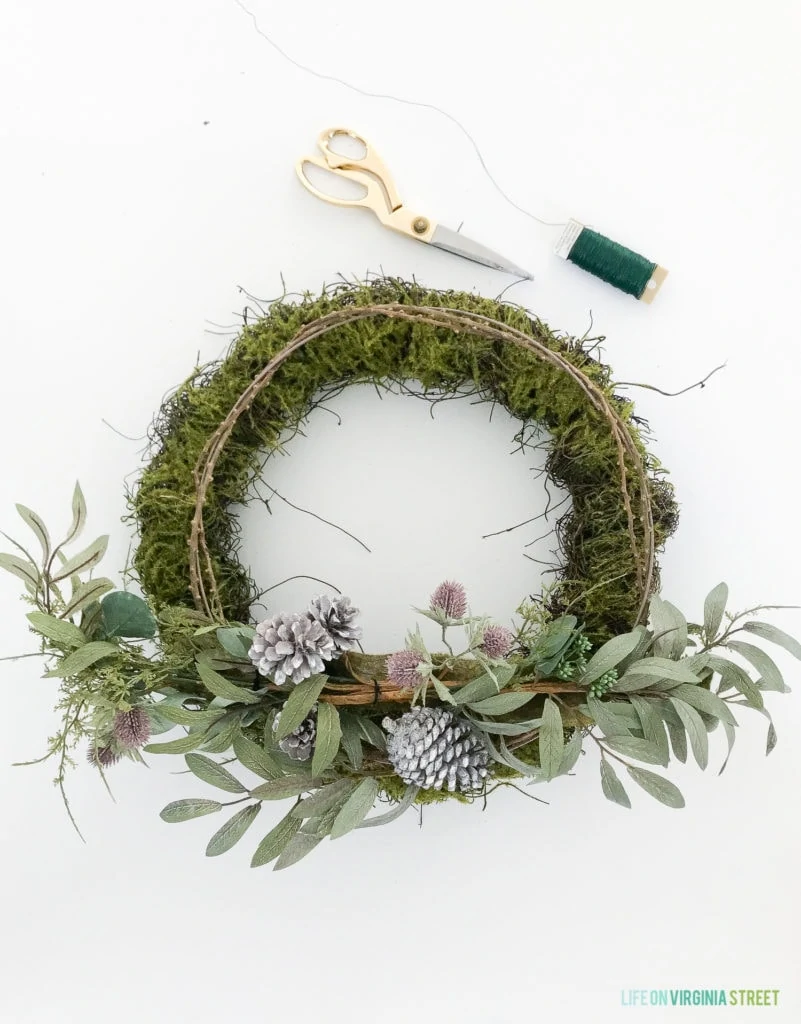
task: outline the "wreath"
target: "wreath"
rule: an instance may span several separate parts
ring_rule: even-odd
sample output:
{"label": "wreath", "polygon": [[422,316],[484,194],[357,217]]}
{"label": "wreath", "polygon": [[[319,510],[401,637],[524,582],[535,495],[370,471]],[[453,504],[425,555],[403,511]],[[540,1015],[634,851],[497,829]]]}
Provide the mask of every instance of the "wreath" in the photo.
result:
{"label": "wreath", "polygon": [[[518,307],[462,293],[435,292],[391,279],[273,303],[266,315],[246,325],[222,362],[199,368],[166,401],[152,428],[149,460],[129,499],[139,539],[131,573],[145,597],[93,575],[106,550],[107,536],[72,554],[87,515],[83,494],[76,485],[72,523],[64,540],[55,546],[41,517],[24,506],[16,506],[42,548],[36,557],[21,543],[0,564],[23,581],[48,678],[58,678],[62,724],[44,756],[58,761],[56,781],[75,825],[63,785],[79,744],[102,777],[122,758],[143,762],[146,754],[183,754],[189,771],[233,800],[193,796],[167,805],[160,816],[170,823],[237,808],[208,841],[207,855],[225,853],[252,827],[265,801],[290,799],[291,809],[258,843],[252,864],[292,865],[326,838],[389,822],[412,806],[447,799],[474,802],[499,787],[541,784],[574,771],[585,745],[599,749],[602,793],[617,804],[631,806],[622,776],[670,808],[685,805],[678,788],[652,766],[667,767],[671,756],[708,767],[710,732],[721,726],[731,751],[740,706],[768,716],[763,693],[787,691],[779,666],[753,638],[772,643],[801,659],[801,644],[774,626],[754,618],[760,608],[729,614],[725,583],[709,592],[698,624],[659,596],[656,554],[677,525],[677,506],[664,469],[645,446],[646,430],[587,340],[559,336]],[[546,474],[569,494],[572,506],[557,525],[562,562],[553,585],[522,600],[514,622],[504,625],[471,610],[462,584],[446,579],[417,612],[441,626],[442,651],[429,651],[418,627],[409,630],[403,651],[365,654],[358,610],[343,594],[310,594],[306,608],[254,617],[259,591],[240,559],[235,506],[247,500],[264,464],[326,396],[358,381],[385,387],[415,380],[427,396],[470,393],[504,407],[521,423],[516,439],[523,448],[535,439],[547,448]],[[777,739],[770,721],[767,753]]]}

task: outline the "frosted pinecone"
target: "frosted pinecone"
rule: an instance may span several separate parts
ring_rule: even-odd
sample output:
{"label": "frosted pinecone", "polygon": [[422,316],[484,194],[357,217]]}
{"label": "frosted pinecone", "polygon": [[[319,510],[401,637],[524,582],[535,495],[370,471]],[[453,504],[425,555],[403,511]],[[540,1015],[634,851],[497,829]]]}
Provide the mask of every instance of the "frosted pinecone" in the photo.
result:
{"label": "frosted pinecone", "polygon": [[146,710],[140,707],[135,707],[130,710],[117,712],[114,719],[113,728],[114,736],[122,747],[129,749],[138,748],[147,743],[150,738],[151,732],[150,718]]}
{"label": "frosted pinecone", "polygon": [[442,708],[413,708],[397,719],[385,718],[382,724],[388,734],[387,751],[390,761],[399,777],[409,784],[428,789],[469,792],[480,789],[487,774],[488,752],[482,740],[467,721]]}
{"label": "frosted pinecone", "polygon": [[314,674],[323,672],[324,662],[333,658],[336,649],[333,639],[322,625],[306,614],[280,614],[264,621],[256,627],[256,633],[248,653],[251,660],[261,675],[270,676],[278,686],[288,681],[297,684]]}
{"label": "frosted pinecone", "polygon": [[[316,737],[316,729],[317,711],[315,706],[301,724],[291,734],[279,741],[278,745],[281,750],[294,760],[303,761],[309,760],[313,754]],[[273,722],[273,730],[277,729],[281,715],[280,711]]]}
{"label": "frosted pinecone", "polygon": [[327,594],[313,599],[309,607],[309,615],[324,628],[331,637],[338,652],[351,650],[356,646],[356,642],[362,635],[362,628],[354,623],[361,610],[353,607],[348,597],[341,596],[332,600]]}

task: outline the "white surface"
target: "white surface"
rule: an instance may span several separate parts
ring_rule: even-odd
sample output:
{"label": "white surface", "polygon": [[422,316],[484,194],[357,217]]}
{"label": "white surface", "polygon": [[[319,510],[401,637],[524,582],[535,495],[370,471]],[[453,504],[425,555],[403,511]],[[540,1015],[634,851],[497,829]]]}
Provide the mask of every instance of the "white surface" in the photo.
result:
{"label": "white surface", "polygon": [[[299,188],[291,165],[330,123],[352,124],[376,143],[409,203],[533,268],[538,280],[507,293],[561,329],[583,334],[592,315],[619,378],[680,388],[729,360],[707,388],[673,400],[636,392],[683,505],[683,525],[664,556],[664,593],[688,610],[725,574],[736,605],[799,600],[797,445],[799,164],[795,129],[799,8],[793,3],[512,3],[303,4],[252,2],[263,28],[299,59],[379,92],[397,93],[444,107],[469,125],[496,176],[519,202],[548,219],[580,218],[670,268],[670,277],[650,309],[553,257],[554,232],[540,231],[497,196],[460,132],[436,113],[370,99],[303,75],[280,59],[233,0],[120,4],[11,1],[0,41],[3,365],[1,527],[17,534],[12,501],[24,500],[55,526],[65,520],[74,478],[85,485],[94,532],[112,531],[109,568],[126,560],[123,479],[136,468],[139,448],[102,424],[139,437],[164,394],[201,358],[217,356],[244,303],[239,284],[259,297],[318,287],[336,276],[378,271],[496,295],[509,280],[385,232],[369,214],[324,206]],[[0,1020],[20,1024],[197,1021],[506,1022],[539,1017],[563,1021],[708,1020],[709,1009],[639,1010],[620,1007],[621,988],[779,987],[778,1009],[719,1012],[729,1020],[798,1021],[799,704],[797,694],[773,700],[780,745],[765,761],[763,719],[747,718],[727,773],[676,772],[689,806],[674,813],[638,796],[630,814],[602,800],[593,756],[551,787],[547,809],[512,793],[496,795],[486,813],[451,806],[428,812],[422,832],[412,818],[329,845],[288,873],[249,872],[250,839],[220,860],[203,859],[208,821],[167,828],[156,815],[167,801],[202,790],[163,763],[117,771],[115,806],[86,767],[72,779],[73,804],[89,841],[81,846],[62,812],[48,766],[12,770],[8,763],[38,755],[52,726],[53,685],[25,661],[2,664],[2,964]],[[527,587],[537,587],[537,566],[519,557],[531,531],[480,543],[479,534],[514,523],[545,500],[520,459],[505,459],[512,427],[500,418],[488,429],[481,407],[443,406],[432,423],[425,405],[356,395],[340,400],[341,430],[325,412],[269,479],[288,497],[356,531],[375,549],[372,559],[345,539],[281,508],[272,523],[253,515],[248,542],[266,585],[294,571],[342,580],[365,610],[372,649],[399,640],[411,613],[444,574],[469,583],[475,605],[505,617]],[[2,653],[30,649],[13,579],[0,580]],[[318,494],[315,484],[332,466],[346,479]],[[798,614],[779,613],[774,621],[798,632]],[[361,467],[374,495],[363,501],[357,482]]]}

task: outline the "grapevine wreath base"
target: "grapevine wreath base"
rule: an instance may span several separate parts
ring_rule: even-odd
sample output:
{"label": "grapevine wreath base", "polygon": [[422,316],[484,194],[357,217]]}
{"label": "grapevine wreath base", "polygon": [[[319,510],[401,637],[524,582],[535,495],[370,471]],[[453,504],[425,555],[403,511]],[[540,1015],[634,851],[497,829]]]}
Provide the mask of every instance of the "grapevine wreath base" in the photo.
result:
{"label": "grapevine wreath base", "polygon": [[[765,714],[764,692],[787,690],[778,666],[754,639],[770,642],[801,658],[799,642],[748,612],[728,614],[725,583],[711,590],[697,625],[657,594],[656,552],[676,526],[677,508],[664,471],[646,448],[642,428],[587,341],[557,335],[516,307],[466,294],[433,292],[398,281],[381,280],[270,306],[269,313],[243,329],[224,361],[198,369],[166,402],[153,428],[151,458],[129,500],[140,538],[133,566],[145,599],[92,575],[107,548],[105,537],[72,554],[87,514],[80,488],[74,492],[72,524],[64,541],[54,546],[40,516],[18,505],[42,552],[0,555],[0,564],[22,580],[49,677],[59,678],[62,727],[49,745],[61,791],[75,745],[88,740],[88,757],[103,778],[121,757],[143,762],[145,754],[184,754],[189,771],[231,799],[192,796],[163,808],[162,818],[170,823],[237,807],[208,842],[207,855],[229,850],[254,823],[265,800],[291,799],[289,813],[259,841],[252,863],[286,867],[325,839],[393,820],[410,806],[442,799],[481,800],[497,786],[543,783],[573,771],[585,744],[599,749],[603,793],[612,801],[630,807],[621,774],[670,808],[684,806],[680,792],[656,767],[691,755],[706,769],[709,732],[720,726],[731,747],[742,706]],[[351,383],[370,381],[380,387],[414,380],[430,396],[469,394],[503,406],[520,421],[518,445],[547,447],[547,475],[571,497],[571,509],[557,524],[563,566],[546,592],[525,598],[509,626],[470,611],[464,587],[451,579],[438,585],[420,613],[442,626],[443,651],[429,651],[416,627],[401,651],[372,656],[361,651],[358,611],[343,595],[312,595],[306,608],[256,617],[257,587],[238,558],[236,505],[247,500],[265,462],[302,424],[312,407]],[[776,742],[771,722],[766,749]]]}

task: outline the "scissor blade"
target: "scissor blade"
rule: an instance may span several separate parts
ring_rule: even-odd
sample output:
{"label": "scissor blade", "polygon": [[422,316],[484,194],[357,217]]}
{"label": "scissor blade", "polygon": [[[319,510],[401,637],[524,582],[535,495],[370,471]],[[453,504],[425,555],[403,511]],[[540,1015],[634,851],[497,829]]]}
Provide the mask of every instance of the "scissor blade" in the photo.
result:
{"label": "scissor blade", "polygon": [[487,267],[507,273],[517,277],[533,280],[533,274],[511,262],[496,252],[442,225],[437,225],[431,239],[430,244],[449,252],[478,263]]}

